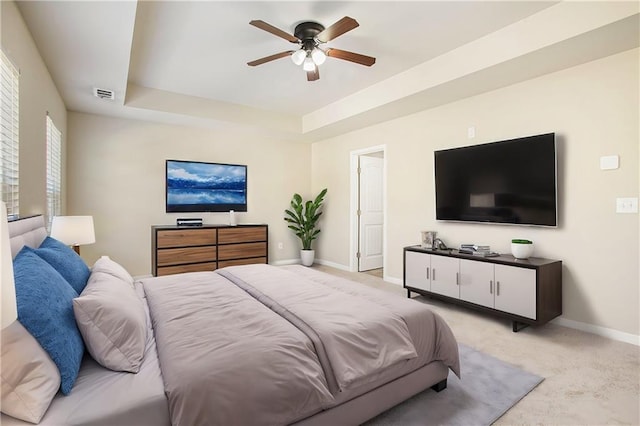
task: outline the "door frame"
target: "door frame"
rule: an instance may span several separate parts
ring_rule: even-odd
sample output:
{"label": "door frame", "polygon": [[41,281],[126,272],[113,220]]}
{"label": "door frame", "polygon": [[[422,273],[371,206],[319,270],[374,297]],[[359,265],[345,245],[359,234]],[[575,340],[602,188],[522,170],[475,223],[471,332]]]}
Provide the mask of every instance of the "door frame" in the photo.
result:
{"label": "door frame", "polygon": [[383,152],[383,182],[382,186],[383,194],[383,268],[386,269],[387,259],[387,165],[386,144],[350,151],[350,207],[349,211],[350,217],[350,241],[349,270],[352,272],[358,272],[358,262],[357,253],[359,245],[359,235],[357,212],[359,201],[359,196],[358,173],[357,174],[359,156],[379,152]]}

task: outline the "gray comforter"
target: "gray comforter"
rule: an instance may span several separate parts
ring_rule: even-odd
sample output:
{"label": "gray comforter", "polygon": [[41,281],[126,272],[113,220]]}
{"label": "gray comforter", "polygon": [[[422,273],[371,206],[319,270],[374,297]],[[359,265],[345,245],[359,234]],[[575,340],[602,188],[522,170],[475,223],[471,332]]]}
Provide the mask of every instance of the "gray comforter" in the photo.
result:
{"label": "gray comforter", "polygon": [[276,267],[265,265],[250,265],[222,269],[215,272],[190,273],[142,280],[145,289],[157,343],[159,358],[173,425],[274,425],[289,424],[346,401],[436,360],[440,360],[458,374],[459,365],[456,341],[446,323],[422,304],[375,290],[303,267]]}
{"label": "gray comforter", "polygon": [[210,271],[161,277],[143,280],[157,343],[158,355],[173,425],[246,425],[259,424],[282,425],[304,418],[330,405],[334,399],[327,388],[323,372],[312,344],[303,333],[220,275]]}
{"label": "gray comforter", "polygon": [[232,281],[303,331],[314,344],[331,390],[333,394],[360,386],[373,380],[379,372],[395,364],[417,357],[407,326],[402,318],[389,309],[369,300],[342,292],[285,269],[263,264],[223,268],[217,272]]}

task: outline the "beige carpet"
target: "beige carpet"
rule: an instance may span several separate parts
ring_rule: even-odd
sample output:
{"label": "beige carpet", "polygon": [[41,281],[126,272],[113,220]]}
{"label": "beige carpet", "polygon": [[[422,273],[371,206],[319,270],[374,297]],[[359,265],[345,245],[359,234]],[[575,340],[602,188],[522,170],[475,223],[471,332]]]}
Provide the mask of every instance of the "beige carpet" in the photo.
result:
{"label": "beige carpet", "polygon": [[[423,302],[428,304],[448,322],[459,342],[546,378],[541,384],[497,421],[496,425],[530,424],[559,425],[602,425],[617,424],[640,425],[640,347],[619,342],[576,330],[551,324],[536,328],[530,327],[513,334],[510,321],[436,301],[420,298]],[[406,297],[406,292],[401,286],[385,282],[381,279],[366,273],[351,273],[320,265],[314,265],[317,269],[347,278]]]}

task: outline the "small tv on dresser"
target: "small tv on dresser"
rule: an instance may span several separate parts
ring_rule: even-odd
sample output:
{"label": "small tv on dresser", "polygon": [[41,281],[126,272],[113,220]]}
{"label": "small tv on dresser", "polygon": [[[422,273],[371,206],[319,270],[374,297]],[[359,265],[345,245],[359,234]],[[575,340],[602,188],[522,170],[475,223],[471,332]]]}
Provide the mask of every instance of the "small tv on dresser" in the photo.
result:
{"label": "small tv on dresser", "polygon": [[231,210],[242,212],[247,212],[247,166],[230,164],[177,160],[166,160],[165,182],[166,186],[166,212],[226,212]]}
{"label": "small tv on dresser", "polygon": [[555,133],[543,134],[496,142],[435,151],[434,156],[436,207],[436,219],[450,221],[529,225],[557,227],[557,171]]}

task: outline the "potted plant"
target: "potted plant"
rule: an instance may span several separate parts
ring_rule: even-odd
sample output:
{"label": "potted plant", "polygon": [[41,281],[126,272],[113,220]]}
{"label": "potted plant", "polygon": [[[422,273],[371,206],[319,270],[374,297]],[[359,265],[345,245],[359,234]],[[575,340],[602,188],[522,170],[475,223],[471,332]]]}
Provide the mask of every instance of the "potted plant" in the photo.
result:
{"label": "potted plant", "polygon": [[529,240],[525,239],[512,239],[511,244],[511,249],[513,256],[517,259],[528,259],[532,255],[533,251],[533,242]]}
{"label": "potted plant", "polygon": [[306,266],[312,266],[316,252],[312,248],[312,243],[321,231],[317,227],[318,220],[322,214],[321,210],[324,198],[327,192],[325,187],[312,202],[309,200],[305,202],[299,194],[294,194],[290,204],[291,208],[285,210],[285,215],[284,220],[289,223],[288,227],[294,231],[295,235],[299,237],[302,243],[301,256],[302,264]]}

